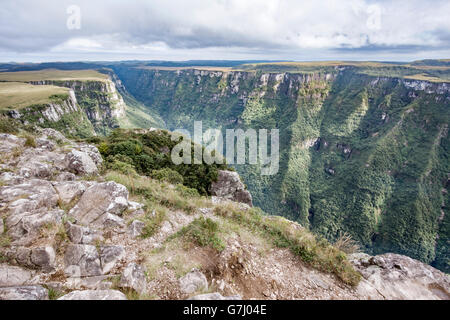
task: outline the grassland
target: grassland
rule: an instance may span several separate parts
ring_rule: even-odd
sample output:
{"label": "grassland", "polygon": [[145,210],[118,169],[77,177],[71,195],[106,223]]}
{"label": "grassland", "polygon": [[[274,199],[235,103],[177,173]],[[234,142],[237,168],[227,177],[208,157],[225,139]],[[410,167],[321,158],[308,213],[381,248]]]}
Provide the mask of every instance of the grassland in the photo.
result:
{"label": "grassland", "polygon": [[69,89],[65,88],[47,85],[43,86],[39,86],[18,82],[0,82],[0,110],[11,109],[18,109],[36,104],[43,104],[51,102],[53,97],[68,94]]}
{"label": "grassland", "polygon": [[7,72],[0,73],[0,81],[7,81],[26,82],[30,81],[51,80],[71,80],[94,81],[103,81],[109,78],[108,76],[99,72],[95,70],[67,70],[47,69],[43,69],[45,70],[33,71]]}

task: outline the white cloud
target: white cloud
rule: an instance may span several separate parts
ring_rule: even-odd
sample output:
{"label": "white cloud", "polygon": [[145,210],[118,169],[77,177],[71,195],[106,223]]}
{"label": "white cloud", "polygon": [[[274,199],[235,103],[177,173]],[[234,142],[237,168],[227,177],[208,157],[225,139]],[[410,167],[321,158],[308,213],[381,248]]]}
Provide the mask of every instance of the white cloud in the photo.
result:
{"label": "white cloud", "polygon": [[[419,56],[421,51],[441,55],[448,55],[450,46],[450,20],[448,16],[450,5],[449,1],[433,1],[433,4],[416,0],[411,1],[329,0],[319,1],[273,0],[262,1],[258,0],[192,0],[188,1],[156,0],[151,1],[137,0],[122,1],[118,0],[64,0],[60,1],[38,0],[32,2],[23,0],[3,0],[0,9],[0,57],[26,57],[39,52],[42,57],[47,53],[76,58],[75,54],[81,52],[101,56],[118,54],[154,58],[200,55],[198,59],[216,53],[218,58],[248,56],[277,59],[296,59],[299,55],[312,53],[315,58],[318,52],[327,53],[329,58],[335,58],[331,55],[358,55],[358,49],[366,49],[364,55],[380,55],[380,48],[394,56]],[[67,8],[74,3],[81,8],[81,30],[67,30]]]}

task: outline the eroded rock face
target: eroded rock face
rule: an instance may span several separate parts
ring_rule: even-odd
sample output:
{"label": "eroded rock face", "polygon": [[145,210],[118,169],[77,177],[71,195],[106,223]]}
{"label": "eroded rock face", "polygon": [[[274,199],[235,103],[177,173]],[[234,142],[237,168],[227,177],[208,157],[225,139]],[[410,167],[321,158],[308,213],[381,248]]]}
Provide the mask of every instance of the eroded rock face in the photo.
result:
{"label": "eroded rock face", "polygon": [[135,220],[129,225],[128,229],[128,233],[132,238],[136,238],[140,237],[145,226],[145,223],[141,221],[137,220]]}
{"label": "eroded rock face", "polygon": [[32,276],[31,272],[22,268],[15,266],[10,266],[3,263],[0,267],[0,287],[4,287],[21,286],[25,284],[30,280]]}
{"label": "eroded rock face", "polygon": [[63,210],[55,209],[47,212],[38,212],[32,213],[26,212],[19,214],[9,215],[6,220],[6,225],[8,230],[8,234],[12,240],[12,244],[25,246],[30,244],[40,236],[42,228],[60,223],[64,212]]}
{"label": "eroded rock face", "polygon": [[65,181],[61,182],[57,182],[53,183],[53,187],[54,187],[59,197],[60,201],[64,204],[68,204],[80,197],[86,190],[89,186],[90,183],[85,181]]}
{"label": "eroded rock face", "polygon": [[135,263],[130,263],[124,270],[122,273],[121,278],[119,285],[122,288],[135,290],[137,293],[141,294],[145,292],[147,283],[145,274],[143,268],[139,265]]}
{"label": "eroded rock face", "polygon": [[114,267],[119,260],[124,256],[125,252],[123,247],[119,245],[110,245],[106,246],[102,246],[100,250],[100,257],[102,268],[102,272],[105,274],[109,273]]}
{"label": "eroded rock face", "polygon": [[112,182],[105,182],[103,183],[98,183],[93,185],[86,190],[76,205],[69,211],[69,215],[75,219],[80,224],[88,226],[92,224],[99,226],[103,225],[109,214],[120,215],[128,206],[128,190],[122,185]]}
{"label": "eroded rock face", "polygon": [[212,183],[210,189],[211,194],[218,197],[222,199],[238,202],[244,203],[252,207],[252,197],[249,191],[245,189],[245,187],[240,178],[237,172],[228,171],[224,170],[220,170],[219,172],[217,181]]}
{"label": "eroded rock face", "polygon": [[50,272],[54,270],[55,266],[55,253],[54,249],[50,246],[45,246],[47,247],[37,247],[32,249],[31,252],[31,261],[32,263],[40,268],[45,272]]}
{"label": "eroded rock face", "polygon": [[450,299],[450,280],[448,276],[442,272],[417,260],[401,255],[389,253],[372,257],[366,254],[361,253],[350,256],[350,260],[361,274],[363,275],[363,279],[357,288],[359,294],[372,299],[376,298],[381,299],[406,299],[410,300],[423,299]]}
{"label": "eroded rock face", "polygon": [[58,300],[127,300],[125,295],[119,291],[115,290],[85,290],[81,291],[74,291],[59,298]]}
{"label": "eroded rock face", "polygon": [[76,150],[73,150],[66,155],[65,160],[67,164],[67,168],[72,172],[76,174],[83,175],[96,174],[98,173],[98,169],[95,163],[89,155],[85,152],[80,151]]}
{"label": "eroded rock face", "polygon": [[16,287],[10,287],[0,288],[0,300],[48,300],[48,293],[47,289],[46,289],[41,286],[18,286]]}
{"label": "eroded rock face", "polygon": [[67,276],[74,277],[82,277],[95,276],[102,275],[102,270],[101,266],[100,257],[96,247],[92,245],[71,244],[67,247],[66,252],[64,257],[65,267],[65,272]]}

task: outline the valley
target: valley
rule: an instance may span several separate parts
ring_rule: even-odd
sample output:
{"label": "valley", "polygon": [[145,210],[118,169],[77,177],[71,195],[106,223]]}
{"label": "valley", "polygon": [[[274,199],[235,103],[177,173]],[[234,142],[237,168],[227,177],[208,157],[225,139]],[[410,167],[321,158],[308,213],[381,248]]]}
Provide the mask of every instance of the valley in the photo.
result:
{"label": "valley", "polygon": [[[373,254],[392,252],[408,255],[448,272],[450,267],[448,198],[449,146],[448,129],[449,115],[449,63],[443,60],[404,64],[327,62],[321,63],[253,63],[229,66],[156,66],[143,63],[115,63],[98,65],[99,74],[92,70],[64,70],[48,76],[49,70],[26,71],[26,66],[16,72],[0,73],[0,81],[19,81],[63,87],[72,89],[89,122],[81,114],[82,123],[91,130],[82,132],[56,128],[80,137],[107,134],[116,127],[157,127],[172,130],[179,128],[191,129],[195,120],[202,120],[204,128],[280,129],[280,172],[273,176],[261,176],[259,165],[235,166],[253,196],[253,203],[269,214],[281,215],[297,222],[332,242],[347,233],[367,252]],[[115,88],[99,85],[110,78]],[[64,68],[64,63],[45,67]],[[115,92],[118,99],[108,97]]]}

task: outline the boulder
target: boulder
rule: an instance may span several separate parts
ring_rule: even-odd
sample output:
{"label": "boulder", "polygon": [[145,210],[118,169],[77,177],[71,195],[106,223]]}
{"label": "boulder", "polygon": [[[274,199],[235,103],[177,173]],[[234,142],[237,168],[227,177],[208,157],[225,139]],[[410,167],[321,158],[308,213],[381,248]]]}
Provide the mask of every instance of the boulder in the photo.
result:
{"label": "boulder", "polygon": [[43,270],[45,272],[50,272],[54,270],[55,268],[55,253],[54,249],[50,246],[45,246],[47,247],[42,247],[32,248],[31,253],[31,262],[36,266]]}
{"label": "boulder", "polygon": [[117,262],[118,261],[124,257],[125,253],[125,251],[123,247],[118,245],[110,245],[106,246],[102,246],[100,249],[100,259],[102,267],[102,271],[104,275],[108,273],[113,269]]}
{"label": "boulder", "polygon": [[252,197],[249,191],[245,189],[245,187],[240,178],[237,172],[222,170],[220,170],[218,174],[218,178],[216,182],[212,182],[210,189],[211,195],[227,200],[244,203],[252,207]]}
{"label": "boulder", "polygon": [[79,224],[86,225],[102,226],[106,219],[109,218],[107,214],[121,214],[127,207],[128,191],[125,186],[112,182],[95,183],[85,191],[78,202],[69,212],[69,216],[73,217]]}
{"label": "boulder", "polygon": [[0,145],[0,153],[10,153],[15,149],[24,145],[25,139],[21,138],[18,138],[17,136],[9,134],[0,133],[0,141],[2,142]]}
{"label": "boulder", "polygon": [[141,236],[143,230],[145,226],[145,223],[141,221],[137,220],[133,220],[135,221],[132,221],[128,228],[128,233],[132,238],[136,238],[140,236]]}
{"label": "boulder", "polygon": [[124,270],[122,273],[120,282],[119,287],[126,289],[131,289],[135,291],[140,294],[144,293],[146,289],[147,282],[145,273],[142,267],[135,263],[130,263]]}
{"label": "boulder", "polygon": [[92,160],[97,166],[101,165],[103,161],[102,157],[96,146],[91,145],[83,144],[77,147],[81,152],[85,152]]}
{"label": "boulder", "polygon": [[241,296],[239,295],[228,296],[226,297],[222,296],[220,293],[216,292],[214,293],[210,293],[198,295],[192,297],[187,300],[242,300]]}
{"label": "boulder", "polygon": [[102,271],[100,259],[98,252],[96,247],[92,245],[72,244],[67,247],[64,258],[65,268],[65,275],[72,277],[82,277],[95,276],[102,275]]}
{"label": "boulder", "polygon": [[450,280],[448,276],[442,272],[417,260],[401,255],[389,253],[372,257],[366,254],[354,254],[349,256],[350,261],[362,275],[363,278],[357,288],[357,292],[364,298],[373,299],[415,300],[419,299],[429,300],[442,299],[446,300],[450,299]]}
{"label": "boulder", "polygon": [[30,271],[21,268],[16,266],[10,266],[3,263],[0,267],[0,287],[4,287],[21,286],[27,283],[31,279],[32,275]]}
{"label": "boulder", "polygon": [[200,290],[207,290],[208,288],[208,284],[207,279],[204,274],[203,274],[197,270],[193,270],[187,274],[179,279],[179,282],[180,288],[183,293],[190,294],[196,292]]}
{"label": "boulder", "polygon": [[0,188],[0,202],[8,202],[8,210],[11,216],[17,213],[21,214],[25,212],[40,211],[44,211],[56,207],[58,199],[58,195],[50,182],[45,180],[37,179],[31,179],[20,184],[11,186],[7,186]]}
{"label": "boulder", "polygon": [[78,244],[92,244],[104,241],[104,237],[100,231],[93,230],[89,228],[77,225],[67,222],[65,226],[67,234],[71,242]]}
{"label": "boulder", "polygon": [[119,291],[115,290],[84,290],[80,291],[74,291],[59,298],[58,300],[127,300],[125,295]]}
{"label": "boulder", "polygon": [[46,289],[41,286],[38,285],[34,286],[24,286],[8,287],[0,288],[0,300],[48,300],[48,293],[47,289]]}
{"label": "boulder", "polygon": [[4,224],[3,219],[4,218],[0,217],[0,235],[4,233]]}
{"label": "boulder", "polygon": [[21,214],[12,214],[7,217],[6,223],[8,234],[12,240],[12,244],[26,246],[32,244],[35,240],[41,236],[42,229],[49,225],[62,223],[61,222],[64,211],[62,210],[57,209],[46,212],[37,212],[35,213],[25,212]]}
{"label": "boulder", "polygon": [[65,159],[67,168],[70,171],[76,174],[81,175],[96,174],[98,173],[98,169],[95,163],[91,157],[85,152],[79,151],[74,149],[66,155]]}

